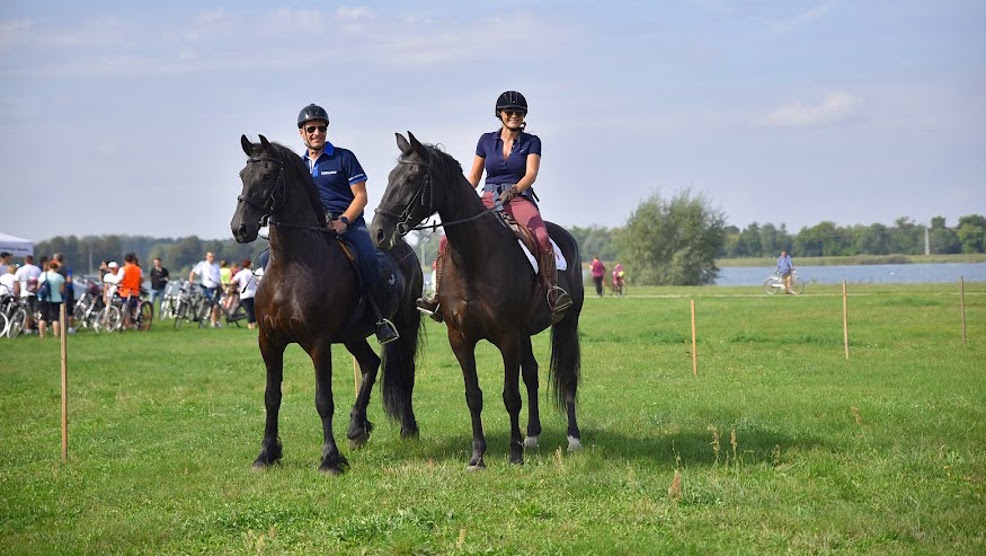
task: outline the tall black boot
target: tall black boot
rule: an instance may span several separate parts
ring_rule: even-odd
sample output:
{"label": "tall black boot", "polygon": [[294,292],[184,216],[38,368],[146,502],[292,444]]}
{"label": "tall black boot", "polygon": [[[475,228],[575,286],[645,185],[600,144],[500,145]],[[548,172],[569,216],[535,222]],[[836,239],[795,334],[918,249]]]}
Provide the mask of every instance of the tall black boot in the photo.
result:
{"label": "tall black boot", "polygon": [[366,296],[372,307],[376,320],[376,327],[375,334],[378,341],[381,345],[387,344],[400,338],[400,335],[392,321],[384,317],[382,312],[379,307],[376,297],[379,287],[369,289],[377,291],[370,291],[366,292]]}
{"label": "tall black boot", "polygon": [[539,263],[541,274],[546,286],[548,305],[552,312],[552,317],[554,322],[558,322],[563,317],[566,310],[573,305],[573,301],[567,291],[558,286],[556,265],[554,252],[551,250],[540,252]]}

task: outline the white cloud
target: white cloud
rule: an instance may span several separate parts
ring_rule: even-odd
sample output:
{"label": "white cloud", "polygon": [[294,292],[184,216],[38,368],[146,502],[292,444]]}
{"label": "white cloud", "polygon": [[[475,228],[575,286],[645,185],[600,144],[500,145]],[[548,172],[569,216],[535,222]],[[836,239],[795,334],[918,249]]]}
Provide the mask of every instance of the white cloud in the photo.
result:
{"label": "white cloud", "polygon": [[853,118],[859,114],[864,104],[864,98],[842,91],[829,92],[819,104],[806,104],[799,102],[782,106],[766,116],[762,123],[767,126],[782,127],[803,127],[827,125],[845,122]]}

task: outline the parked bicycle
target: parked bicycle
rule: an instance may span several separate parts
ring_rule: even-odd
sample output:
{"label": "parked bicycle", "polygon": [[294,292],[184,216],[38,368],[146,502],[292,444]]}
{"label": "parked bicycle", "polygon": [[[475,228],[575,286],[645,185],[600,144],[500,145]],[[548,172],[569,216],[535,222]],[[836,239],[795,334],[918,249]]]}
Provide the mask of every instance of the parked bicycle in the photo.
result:
{"label": "parked bicycle", "polygon": [[[763,286],[765,291],[769,296],[779,292],[784,292],[786,288],[783,277],[777,274],[773,274],[767,278]],[[792,271],[791,282],[792,294],[802,294],[805,288],[805,282],[797,275],[797,271]]]}
{"label": "parked bicycle", "polygon": [[27,306],[21,299],[8,295],[0,299],[0,309],[7,321],[3,328],[2,335],[12,339],[22,334],[28,328],[28,310]]}

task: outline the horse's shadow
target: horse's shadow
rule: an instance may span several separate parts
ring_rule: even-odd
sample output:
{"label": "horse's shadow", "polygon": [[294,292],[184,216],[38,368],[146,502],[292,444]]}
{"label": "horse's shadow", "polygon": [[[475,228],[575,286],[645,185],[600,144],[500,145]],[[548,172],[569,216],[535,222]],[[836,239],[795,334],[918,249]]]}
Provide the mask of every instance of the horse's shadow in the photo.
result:
{"label": "horse's shadow", "polygon": [[[731,445],[731,429],[718,430],[716,435],[709,429],[683,429],[663,434],[652,430],[633,436],[611,430],[584,428],[583,451],[587,456],[615,462],[638,462],[642,464],[675,467],[711,466],[737,463],[777,465],[785,458],[785,454],[824,445],[819,439],[808,436],[795,437],[767,428],[746,426],[736,428],[736,448]],[[470,452],[470,439],[468,435],[430,439],[425,435],[416,447],[408,451],[407,457],[426,461],[467,460]],[[568,444],[565,434],[546,431],[540,436],[538,448],[524,450],[525,458],[532,461],[542,458],[555,458],[558,451],[563,451]],[[490,456],[495,459],[507,456],[509,435],[505,432],[494,432],[487,435]],[[577,452],[563,457],[579,457]]]}

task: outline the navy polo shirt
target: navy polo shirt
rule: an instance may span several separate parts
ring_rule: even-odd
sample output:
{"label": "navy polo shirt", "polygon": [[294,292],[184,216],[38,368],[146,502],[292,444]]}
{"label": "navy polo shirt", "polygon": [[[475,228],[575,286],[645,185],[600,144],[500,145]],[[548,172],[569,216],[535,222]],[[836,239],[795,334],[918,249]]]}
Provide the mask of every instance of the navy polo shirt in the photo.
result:
{"label": "navy polo shirt", "polygon": [[541,141],[537,135],[521,132],[519,138],[514,143],[508,157],[504,160],[503,153],[503,142],[500,136],[500,130],[481,135],[476,148],[476,155],[484,159],[487,186],[493,185],[516,184],[523,178],[526,173],[527,156],[531,154],[541,155]]}
{"label": "navy polo shirt", "polygon": [[[336,147],[327,141],[323,152],[313,164],[306,150],[303,157],[310,170],[323,206],[328,211],[336,218],[342,215],[352,202],[354,198],[351,186],[357,183],[366,181],[367,177],[364,171],[353,152],[343,148]],[[357,218],[362,218],[362,211]]]}

